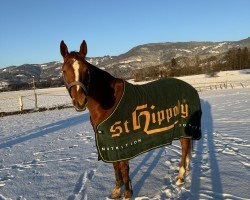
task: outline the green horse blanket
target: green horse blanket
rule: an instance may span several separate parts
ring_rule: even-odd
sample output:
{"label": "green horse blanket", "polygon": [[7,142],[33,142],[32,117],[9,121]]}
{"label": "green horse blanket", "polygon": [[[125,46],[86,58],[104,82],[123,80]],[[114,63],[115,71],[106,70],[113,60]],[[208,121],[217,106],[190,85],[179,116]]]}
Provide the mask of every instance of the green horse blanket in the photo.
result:
{"label": "green horse blanket", "polygon": [[123,94],[116,108],[110,116],[99,124],[96,128],[95,134],[96,140],[96,144],[99,154],[99,158],[105,162],[113,162],[131,159],[138,155],[153,149],[172,143],[172,141],[180,138],[181,137],[189,137],[197,140],[201,138],[201,111],[200,100],[197,91],[190,85],[180,80],[172,78],[168,78],[141,85],[134,85],[124,81],[124,89]]}

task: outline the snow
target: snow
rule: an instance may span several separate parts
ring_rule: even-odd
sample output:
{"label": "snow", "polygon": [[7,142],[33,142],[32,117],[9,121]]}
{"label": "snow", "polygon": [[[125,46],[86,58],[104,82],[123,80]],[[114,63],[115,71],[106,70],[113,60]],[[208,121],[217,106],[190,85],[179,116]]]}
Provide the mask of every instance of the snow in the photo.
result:
{"label": "snow", "polygon": [[119,67],[120,69],[125,68],[127,68],[127,65],[119,65]]}
{"label": "snow", "polygon": [[[249,69],[244,69],[246,70],[226,71],[222,71],[216,74],[216,76],[212,77],[208,77],[208,76],[204,74],[187,76],[177,77],[179,79],[187,82],[197,88],[201,87],[206,88],[207,86],[214,85],[218,85],[222,83],[226,83],[228,84],[232,83],[234,86],[238,87],[242,87],[241,84],[242,83],[243,83],[249,86],[250,84],[250,74]],[[128,81],[134,84],[140,84],[149,82],[151,81],[138,82],[134,82],[134,80],[132,79]]]}
{"label": "snow", "polygon": [[219,54],[221,52],[218,51],[210,50],[209,53]]}
{"label": "snow", "polygon": [[[15,111],[19,110],[19,98],[22,97],[23,103],[23,108],[26,109],[31,109],[35,107],[35,101],[34,90],[22,90],[24,91],[4,92],[0,93],[0,112],[6,112]],[[38,102],[38,107],[51,107],[70,104],[71,100],[66,89],[63,87],[59,88],[39,89],[36,90],[36,91]]]}
{"label": "snow", "polygon": [[179,51],[177,50],[182,51],[189,53],[192,53],[192,51],[184,49],[177,49],[175,50]]}
{"label": "snow", "polygon": [[44,70],[49,68],[50,67],[46,64],[41,64],[40,67]]}
{"label": "snow", "polygon": [[204,50],[210,47],[211,46],[202,46],[201,49]]}
{"label": "snow", "polygon": [[208,77],[207,75],[202,74],[198,75],[186,76],[180,77],[176,77],[182,80],[187,82],[195,87],[202,85],[208,86],[212,84],[228,83],[233,83],[238,84],[239,87],[240,85],[240,83],[247,83],[250,81],[250,77],[249,70],[245,69],[247,70],[226,71],[222,71],[217,73],[216,76],[212,77]]}
{"label": "snow", "polygon": [[[101,200],[107,198],[114,186],[114,173],[112,165],[97,160],[97,152],[95,146],[94,133],[89,121],[89,113],[86,111],[82,113],[77,112],[73,109],[64,109],[4,117],[0,119],[0,200],[18,199],[22,200],[45,199],[66,199],[70,200],[77,199]],[[179,142],[175,141],[172,145],[148,152],[130,161],[130,176],[132,180],[135,200],[182,199],[250,199],[249,185],[250,173],[250,146],[249,142],[250,118],[250,87],[219,90],[211,90],[200,92],[203,113],[202,122],[202,128],[203,136],[201,140],[194,142],[194,150],[192,154],[191,171],[186,177],[186,183],[180,187],[175,186],[175,179],[178,173],[178,168],[181,151]],[[188,81],[198,81],[197,77]],[[207,78],[199,77],[200,82]],[[238,73],[239,77],[244,75],[242,73]],[[52,102],[47,102],[50,106]]]}
{"label": "snow", "polygon": [[128,64],[132,62],[141,62],[142,60],[142,58],[140,57],[135,57],[137,58],[127,59],[129,60],[125,60],[118,62],[121,64]]}
{"label": "snow", "polygon": [[220,43],[216,46],[212,48],[214,49],[217,49],[222,47],[224,45],[228,43],[226,42],[222,42],[224,43]]}

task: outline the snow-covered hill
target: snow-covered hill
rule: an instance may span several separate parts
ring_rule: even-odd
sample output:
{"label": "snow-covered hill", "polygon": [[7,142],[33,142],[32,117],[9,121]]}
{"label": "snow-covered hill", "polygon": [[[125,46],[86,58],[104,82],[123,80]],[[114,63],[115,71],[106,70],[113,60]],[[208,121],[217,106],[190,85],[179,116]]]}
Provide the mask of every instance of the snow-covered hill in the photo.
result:
{"label": "snow-covered hill", "polygon": [[[169,62],[174,58],[177,59],[179,67],[183,67],[188,69],[189,71],[191,66],[197,65],[196,71],[201,69],[199,68],[209,69],[216,60],[221,62],[225,61],[222,58],[229,49],[236,48],[246,48],[250,49],[250,37],[245,39],[237,41],[206,42],[196,42],[192,41],[188,42],[176,42],[154,43],[146,44],[137,46],[128,51],[123,54],[116,56],[90,57],[86,59],[94,65],[103,69],[104,69],[116,77],[121,77],[127,79],[135,77],[135,73],[142,69],[146,71],[158,65],[164,65],[164,68],[169,68],[165,64]],[[62,63],[57,61],[38,64],[24,64],[20,66],[11,66],[0,69],[0,89],[8,88],[14,90],[18,90],[24,88],[31,88],[30,84],[31,84],[34,77],[37,84],[40,88],[51,86],[58,86],[63,85],[63,82],[61,70]]]}

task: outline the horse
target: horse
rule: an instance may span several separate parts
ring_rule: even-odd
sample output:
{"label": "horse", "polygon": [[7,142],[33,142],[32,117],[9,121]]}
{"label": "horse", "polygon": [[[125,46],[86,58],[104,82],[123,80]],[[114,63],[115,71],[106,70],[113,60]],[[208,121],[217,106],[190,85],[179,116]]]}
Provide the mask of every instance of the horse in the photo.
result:
{"label": "horse", "polygon": [[[87,47],[85,40],[81,43],[79,52],[75,51],[69,52],[66,44],[62,40],[60,44],[60,52],[63,58],[62,70],[65,86],[67,89],[72,100],[73,105],[77,111],[83,111],[87,108],[90,114],[90,121],[93,127],[96,132],[98,124],[109,117],[113,112],[119,103],[120,99],[122,98],[125,81],[122,79],[116,78],[109,73],[93,65],[86,61]],[[123,195],[124,199],[130,199],[133,194],[132,184],[129,175],[129,160],[120,160],[118,161],[112,162],[114,168],[115,184],[113,191],[111,193],[110,198],[116,199],[121,197],[121,189],[124,185],[125,190]],[[182,152],[178,176],[176,179],[176,185],[180,185],[184,183],[184,177],[186,172],[189,171],[190,156],[192,137],[181,137],[179,139],[181,146],[181,152]]]}

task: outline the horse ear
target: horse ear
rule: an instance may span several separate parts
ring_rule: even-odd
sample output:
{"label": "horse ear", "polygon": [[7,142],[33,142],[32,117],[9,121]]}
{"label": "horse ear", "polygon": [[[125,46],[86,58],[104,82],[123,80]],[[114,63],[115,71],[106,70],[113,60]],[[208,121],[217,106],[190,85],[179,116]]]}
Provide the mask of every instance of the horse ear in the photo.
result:
{"label": "horse ear", "polygon": [[60,44],[60,50],[61,54],[63,57],[64,59],[68,54],[68,49],[66,45],[63,40],[62,40]]}
{"label": "horse ear", "polygon": [[87,53],[87,45],[85,40],[83,40],[82,44],[81,44],[79,53],[83,55],[85,57]]}

